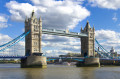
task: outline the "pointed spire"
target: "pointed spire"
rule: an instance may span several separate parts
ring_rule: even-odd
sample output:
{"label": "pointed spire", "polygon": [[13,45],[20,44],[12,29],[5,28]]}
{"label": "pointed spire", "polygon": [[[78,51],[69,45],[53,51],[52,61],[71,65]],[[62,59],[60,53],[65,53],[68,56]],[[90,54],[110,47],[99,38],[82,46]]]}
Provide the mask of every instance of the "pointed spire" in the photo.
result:
{"label": "pointed spire", "polygon": [[33,11],[31,12],[34,12],[34,8]]}
{"label": "pointed spire", "polygon": [[114,50],[113,45],[111,49],[112,50]]}
{"label": "pointed spire", "polygon": [[39,21],[42,22],[42,19],[40,15]]}
{"label": "pointed spire", "polygon": [[94,24],[93,26],[93,30],[95,31]]}
{"label": "pointed spire", "polygon": [[25,23],[26,22],[28,22],[28,19],[26,15]]}
{"label": "pointed spire", "polygon": [[33,17],[35,12],[34,11],[33,9],[31,17]]}
{"label": "pointed spire", "polygon": [[88,19],[87,22],[88,23],[89,23]]}
{"label": "pointed spire", "polygon": [[87,19],[86,29],[90,28],[90,25],[88,20]]}
{"label": "pointed spire", "polygon": [[82,30],[82,25],[81,27],[81,32]]}

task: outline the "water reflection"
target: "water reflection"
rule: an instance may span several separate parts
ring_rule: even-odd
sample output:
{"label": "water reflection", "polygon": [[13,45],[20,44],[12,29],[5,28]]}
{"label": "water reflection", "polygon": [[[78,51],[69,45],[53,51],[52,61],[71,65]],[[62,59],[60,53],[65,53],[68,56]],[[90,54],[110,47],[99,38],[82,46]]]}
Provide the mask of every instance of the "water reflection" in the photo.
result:
{"label": "water reflection", "polygon": [[97,68],[98,70],[98,67],[81,67],[80,69],[79,67],[80,74],[79,72],[80,79],[95,79],[94,74]]}
{"label": "water reflection", "polygon": [[44,73],[45,69],[37,68],[23,68],[25,75],[25,79],[44,79]]}
{"label": "water reflection", "polygon": [[96,67],[97,68],[93,67],[82,67],[68,66],[48,65],[48,67],[43,69],[41,68],[20,68],[20,66],[19,65],[11,64],[5,64],[1,65],[0,63],[0,79],[119,79],[120,75],[119,76],[120,72],[120,68],[118,67],[104,67],[100,68]]}
{"label": "water reflection", "polygon": [[67,66],[48,66],[48,68],[46,69],[41,69],[37,68],[31,69],[25,69],[26,77],[26,79],[39,79],[37,78],[44,79],[94,79],[94,71],[98,68],[86,68],[88,67],[79,68]]}

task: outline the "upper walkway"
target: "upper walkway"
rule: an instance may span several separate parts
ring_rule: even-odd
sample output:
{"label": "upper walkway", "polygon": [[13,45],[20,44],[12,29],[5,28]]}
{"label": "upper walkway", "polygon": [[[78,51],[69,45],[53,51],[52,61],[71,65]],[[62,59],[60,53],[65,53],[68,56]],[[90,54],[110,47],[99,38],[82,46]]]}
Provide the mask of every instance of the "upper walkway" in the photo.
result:
{"label": "upper walkway", "polygon": [[61,30],[49,29],[42,29],[42,33],[45,34],[56,35],[61,36],[74,37],[78,38],[83,37],[88,37],[88,35],[84,33],[71,32],[70,32],[67,30],[63,31],[65,30]]}

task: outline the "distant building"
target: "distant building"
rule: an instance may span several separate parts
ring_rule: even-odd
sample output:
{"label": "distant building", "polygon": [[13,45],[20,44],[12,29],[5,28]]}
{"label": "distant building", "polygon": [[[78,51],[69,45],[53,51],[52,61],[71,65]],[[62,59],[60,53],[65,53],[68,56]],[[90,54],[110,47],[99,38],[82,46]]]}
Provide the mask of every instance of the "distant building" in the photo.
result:
{"label": "distant building", "polygon": [[117,52],[114,51],[116,50],[112,47],[110,51],[111,55],[113,58],[117,57]]}
{"label": "distant building", "polygon": [[102,53],[103,56],[101,56],[101,55],[97,53],[97,51],[95,51],[95,56],[97,57],[104,58],[104,56],[107,57],[112,56],[110,57],[116,58],[114,57],[118,57],[118,55],[116,51],[115,53],[115,49],[112,47],[109,53],[104,52],[99,50],[99,46],[98,49],[98,51],[103,52]]}
{"label": "distant building", "polygon": [[65,55],[59,55],[59,57],[80,57],[82,55],[79,53],[68,53]]}

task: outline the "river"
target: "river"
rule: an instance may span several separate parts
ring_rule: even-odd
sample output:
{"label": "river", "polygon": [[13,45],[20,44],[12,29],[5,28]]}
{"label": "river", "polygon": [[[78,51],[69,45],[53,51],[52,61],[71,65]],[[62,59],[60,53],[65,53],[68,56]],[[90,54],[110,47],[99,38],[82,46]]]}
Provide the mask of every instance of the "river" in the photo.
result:
{"label": "river", "polygon": [[0,79],[120,79],[120,68],[119,66],[113,67],[79,67],[71,66],[55,65],[48,65],[48,67],[43,69],[39,68],[20,68],[20,65],[18,64],[0,64]]}

